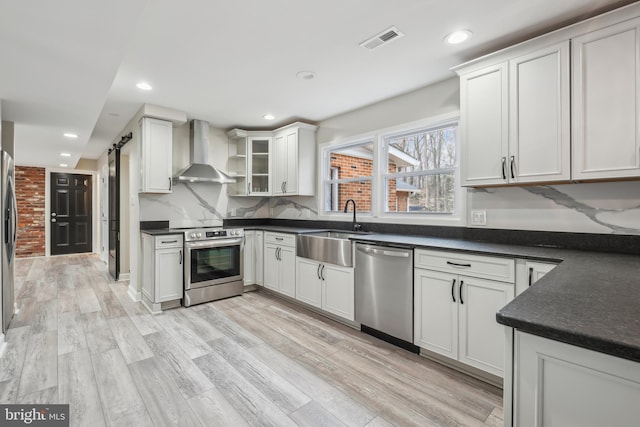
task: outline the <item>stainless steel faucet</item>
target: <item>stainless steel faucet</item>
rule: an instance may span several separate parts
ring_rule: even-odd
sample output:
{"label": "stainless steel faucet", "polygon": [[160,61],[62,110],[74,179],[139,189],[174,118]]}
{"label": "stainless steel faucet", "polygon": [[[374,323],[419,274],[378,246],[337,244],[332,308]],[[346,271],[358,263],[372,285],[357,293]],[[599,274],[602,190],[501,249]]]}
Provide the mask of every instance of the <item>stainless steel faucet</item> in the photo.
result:
{"label": "stainless steel faucet", "polygon": [[361,230],[362,226],[362,225],[356,222],[356,210],[357,212],[356,204],[355,200],[350,198],[346,202],[344,208],[344,213],[347,213],[349,202],[352,202],[353,206],[353,216],[352,229],[353,231],[357,231]]}

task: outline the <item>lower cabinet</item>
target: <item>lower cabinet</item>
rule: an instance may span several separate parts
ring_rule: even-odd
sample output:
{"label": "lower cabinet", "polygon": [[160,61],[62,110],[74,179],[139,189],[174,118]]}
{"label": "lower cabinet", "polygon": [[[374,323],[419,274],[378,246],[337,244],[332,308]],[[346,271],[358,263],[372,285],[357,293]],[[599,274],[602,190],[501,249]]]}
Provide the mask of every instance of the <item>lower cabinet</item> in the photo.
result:
{"label": "lower cabinet", "polygon": [[296,299],[353,322],[355,318],[354,285],[354,267],[344,267],[336,265],[323,263],[302,257],[296,257]]}
{"label": "lower cabinet", "polygon": [[245,286],[257,284],[262,286],[264,282],[263,275],[263,231],[257,230],[245,230],[245,240],[243,256],[243,274]]}
{"label": "lower cabinet", "polygon": [[142,303],[153,313],[161,312],[161,303],[176,300],[183,299],[183,238],[182,234],[153,236],[142,232]]}
{"label": "lower cabinet", "polygon": [[295,298],[295,260],[296,254],[295,247],[281,245],[265,242],[264,251],[264,285],[265,287],[283,294],[290,297]]}
{"label": "lower cabinet", "polygon": [[423,269],[414,269],[414,344],[420,347],[448,357],[500,377],[504,376],[505,356],[505,328],[496,322],[496,313],[514,297],[514,284],[457,274]]}
{"label": "lower cabinet", "polygon": [[[509,375],[504,381],[513,381],[513,403],[511,408],[506,407],[505,415],[511,413],[514,419],[505,418],[505,426],[574,426],[589,427],[612,426],[637,426],[640,418],[640,363],[627,360],[521,332],[516,330],[514,338],[514,349],[513,379]],[[507,399],[504,406],[511,405],[511,401]]]}

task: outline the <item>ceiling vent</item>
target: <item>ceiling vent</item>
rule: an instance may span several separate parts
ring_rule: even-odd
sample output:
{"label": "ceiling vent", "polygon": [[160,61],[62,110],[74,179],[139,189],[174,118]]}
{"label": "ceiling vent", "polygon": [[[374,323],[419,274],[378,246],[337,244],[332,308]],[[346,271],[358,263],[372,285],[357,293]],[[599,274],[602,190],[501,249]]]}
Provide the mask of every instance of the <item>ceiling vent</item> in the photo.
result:
{"label": "ceiling vent", "polygon": [[365,41],[359,45],[369,50],[373,50],[383,45],[383,44],[387,44],[396,39],[400,38],[405,35],[399,31],[396,27],[391,27]]}

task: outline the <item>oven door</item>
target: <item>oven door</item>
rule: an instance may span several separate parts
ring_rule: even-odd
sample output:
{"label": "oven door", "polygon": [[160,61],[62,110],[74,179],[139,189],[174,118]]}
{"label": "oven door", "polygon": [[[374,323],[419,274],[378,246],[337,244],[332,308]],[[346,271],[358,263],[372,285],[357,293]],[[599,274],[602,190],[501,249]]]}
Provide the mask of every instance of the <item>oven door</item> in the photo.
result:
{"label": "oven door", "polygon": [[185,254],[184,273],[186,290],[208,286],[243,280],[243,254],[244,238],[238,239],[227,239],[193,242],[185,242]]}

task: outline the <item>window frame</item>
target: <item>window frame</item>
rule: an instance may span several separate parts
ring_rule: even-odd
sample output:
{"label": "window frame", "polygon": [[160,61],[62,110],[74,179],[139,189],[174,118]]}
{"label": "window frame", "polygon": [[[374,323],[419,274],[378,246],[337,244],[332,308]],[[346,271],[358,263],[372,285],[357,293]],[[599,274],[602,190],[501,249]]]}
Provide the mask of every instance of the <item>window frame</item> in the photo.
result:
{"label": "window frame", "polygon": [[[318,168],[321,172],[318,181],[317,201],[318,219],[348,221],[352,212],[343,213],[341,209],[337,211],[325,211],[327,192],[327,185],[330,167],[329,153],[352,146],[368,143],[373,143],[373,159],[371,212],[358,213],[358,218],[366,218],[366,222],[391,223],[397,223],[401,222],[413,224],[443,226],[466,226],[466,209],[467,189],[461,186],[461,173],[460,166],[461,148],[460,115],[459,110],[415,121],[376,130],[365,133],[323,143],[318,146]],[[442,127],[456,125],[456,165],[454,174],[455,184],[455,207],[453,213],[427,212],[386,212],[387,197],[386,179],[389,175],[384,162],[387,158],[385,138],[416,132],[427,129]],[[409,172],[423,175],[428,171]]]}

